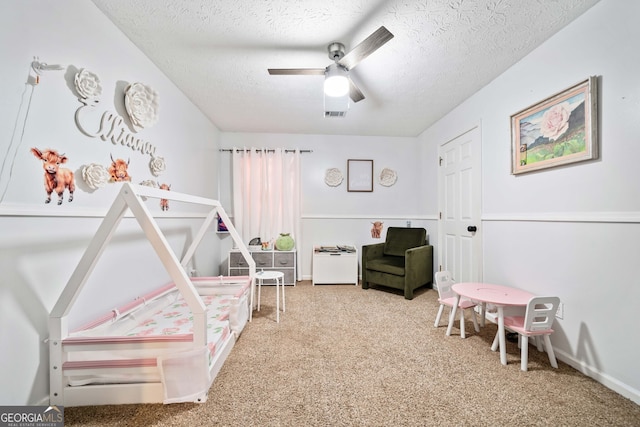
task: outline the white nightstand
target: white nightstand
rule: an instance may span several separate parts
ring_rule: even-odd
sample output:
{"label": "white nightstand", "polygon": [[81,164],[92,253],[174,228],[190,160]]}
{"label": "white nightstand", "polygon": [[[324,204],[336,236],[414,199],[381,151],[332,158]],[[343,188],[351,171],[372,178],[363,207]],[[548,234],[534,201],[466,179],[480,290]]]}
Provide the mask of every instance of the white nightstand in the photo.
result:
{"label": "white nightstand", "polygon": [[[312,285],[321,284],[351,284],[358,285],[358,253],[356,247],[344,245],[345,246],[314,246],[312,262]],[[345,250],[341,248],[349,248],[349,250]]]}

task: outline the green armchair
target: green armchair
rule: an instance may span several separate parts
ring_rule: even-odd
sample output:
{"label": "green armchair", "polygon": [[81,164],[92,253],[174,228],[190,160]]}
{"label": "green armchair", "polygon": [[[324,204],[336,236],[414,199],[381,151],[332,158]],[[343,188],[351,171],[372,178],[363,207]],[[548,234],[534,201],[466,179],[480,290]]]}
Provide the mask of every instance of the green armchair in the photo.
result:
{"label": "green armchair", "polygon": [[368,289],[372,284],[403,290],[405,298],[411,300],[415,289],[425,285],[431,285],[433,281],[433,246],[429,245],[426,230],[421,228],[388,227],[385,242],[362,246],[362,289]]}

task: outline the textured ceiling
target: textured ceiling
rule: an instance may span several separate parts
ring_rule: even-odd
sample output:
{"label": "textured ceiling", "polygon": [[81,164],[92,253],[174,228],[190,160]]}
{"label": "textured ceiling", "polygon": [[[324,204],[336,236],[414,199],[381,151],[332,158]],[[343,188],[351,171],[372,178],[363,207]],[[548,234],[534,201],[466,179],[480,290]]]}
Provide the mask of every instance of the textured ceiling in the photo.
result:
{"label": "textured ceiling", "polygon": [[[210,119],[221,131],[396,136],[416,136],[589,8],[599,0],[216,0],[92,0]],[[266,68],[324,68],[332,62],[327,55],[327,44],[336,41],[344,43],[347,52],[383,24],[395,37],[353,69],[350,75],[367,98],[351,107],[345,118],[324,118],[323,76],[269,76]]]}

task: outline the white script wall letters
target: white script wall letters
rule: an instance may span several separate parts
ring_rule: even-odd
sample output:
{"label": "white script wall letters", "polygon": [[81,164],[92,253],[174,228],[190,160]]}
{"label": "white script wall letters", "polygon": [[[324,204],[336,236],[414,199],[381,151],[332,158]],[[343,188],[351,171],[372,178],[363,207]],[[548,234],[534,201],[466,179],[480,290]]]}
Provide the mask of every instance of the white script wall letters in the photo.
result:
{"label": "white script wall letters", "polygon": [[91,137],[99,137],[105,141],[110,140],[114,145],[119,144],[130,148],[135,151],[139,151],[144,154],[149,154],[152,158],[155,157],[156,147],[149,142],[138,138],[127,129],[123,118],[115,113],[106,110],[102,115],[98,129],[94,132],[90,131],[83,123],[83,111],[87,108],[92,109],[94,105],[83,105],[76,110],[75,117],[76,124],[82,133]]}

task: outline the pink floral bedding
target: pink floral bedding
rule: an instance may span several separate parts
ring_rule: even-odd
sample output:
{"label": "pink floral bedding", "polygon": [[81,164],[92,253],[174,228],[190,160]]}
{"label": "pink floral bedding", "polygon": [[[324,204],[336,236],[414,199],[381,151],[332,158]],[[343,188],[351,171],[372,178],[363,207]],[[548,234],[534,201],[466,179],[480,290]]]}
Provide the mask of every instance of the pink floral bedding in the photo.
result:
{"label": "pink floral bedding", "polygon": [[[123,335],[130,337],[163,336],[193,334],[193,316],[185,300],[181,296],[173,303],[156,312]],[[232,301],[230,296],[210,295],[201,297],[207,309],[207,341],[210,353],[215,355],[216,349],[216,344],[226,339],[230,333],[229,325],[227,321]]]}
{"label": "pink floral bedding", "polygon": [[[193,338],[193,315],[186,301],[174,286],[170,284],[158,289],[102,316],[77,330],[63,341],[68,351],[68,362],[73,362],[75,368],[80,369],[84,367],[82,362],[88,362],[86,368],[90,368],[95,361],[127,360],[161,357],[185,350]],[[248,319],[248,295],[250,283],[250,277],[226,278],[222,277],[214,278],[198,278],[193,280],[198,290],[199,296],[205,306],[206,320],[207,344],[210,361],[234,334],[239,334]]]}
{"label": "pink floral bedding", "polygon": [[[157,311],[147,319],[141,322],[136,326],[123,335],[132,336],[171,335],[193,333],[192,325],[193,319],[192,313],[184,299],[181,296],[175,303],[171,304],[163,309]],[[226,323],[231,306],[231,299],[227,296],[212,295],[201,297],[207,309],[207,327],[208,331],[216,331],[221,330]]]}

